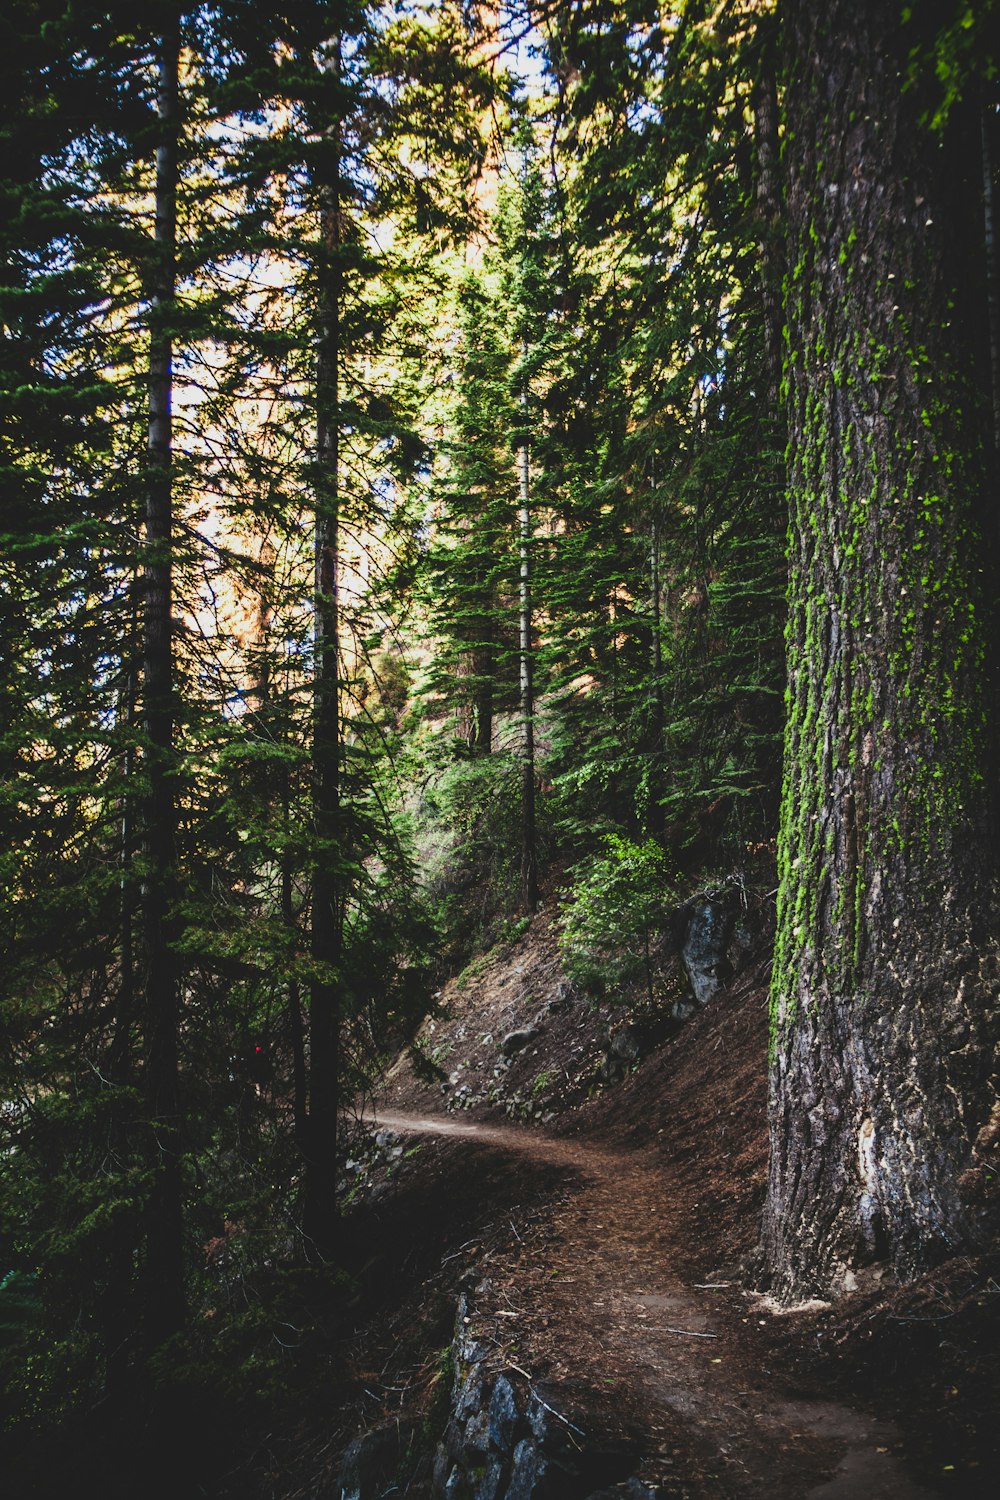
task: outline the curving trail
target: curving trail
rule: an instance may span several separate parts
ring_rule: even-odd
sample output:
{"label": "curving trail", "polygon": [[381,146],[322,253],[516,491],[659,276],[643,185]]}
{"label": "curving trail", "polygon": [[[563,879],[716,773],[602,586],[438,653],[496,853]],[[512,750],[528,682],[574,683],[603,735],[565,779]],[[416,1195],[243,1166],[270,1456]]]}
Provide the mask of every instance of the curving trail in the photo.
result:
{"label": "curving trail", "polygon": [[[931,1494],[908,1477],[899,1459],[899,1434],[893,1426],[836,1403],[783,1399],[770,1371],[737,1357],[717,1300],[729,1284],[684,1285],[670,1266],[670,1206],[662,1167],[641,1153],[621,1153],[523,1128],[380,1110],[370,1126],[398,1133],[445,1137],[564,1168],[573,1176],[573,1191],[556,1196],[543,1236],[511,1243],[504,1332],[516,1324],[524,1361],[541,1349],[549,1356],[550,1379],[578,1381],[591,1390],[612,1391],[642,1416],[649,1435],[648,1464],[669,1487],[676,1458],[677,1428],[699,1453],[703,1484],[689,1492],[707,1500],[765,1497],[769,1500],[931,1500]],[[746,1315],[764,1317],[748,1303]]]}

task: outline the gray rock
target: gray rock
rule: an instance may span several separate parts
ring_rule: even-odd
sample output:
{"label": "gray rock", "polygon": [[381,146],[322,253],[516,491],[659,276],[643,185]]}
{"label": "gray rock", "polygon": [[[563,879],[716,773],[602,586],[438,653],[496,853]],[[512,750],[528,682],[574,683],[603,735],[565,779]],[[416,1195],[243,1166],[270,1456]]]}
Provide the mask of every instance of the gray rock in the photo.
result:
{"label": "gray rock", "polygon": [[454,1416],[459,1423],[464,1423],[475,1413],[481,1409],[483,1397],[483,1381],[481,1373],[477,1370],[473,1370],[467,1375],[458,1388],[453,1405]]}
{"label": "gray rock", "polygon": [[432,1475],[432,1493],[436,1495],[445,1493],[450,1475],[455,1471],[447,1448],[442,1443],[438,1448],[434,1460]]}
{"label": "gray rock", "polygon": [[517,1445],[514,1452],[510,1478],[503,1500],[538,1500],[542,1492],[548,1465],[535,1442],[530,1439],[523,1439]]}
{"label": "gray rock", "polygon": [[682,999],[674,1002],[671,1008],[671,1016],[674,1021],[682,1023],[691,1017],[699,1007],[694,999]]}
{"label": "gray rock", "polygon": [[442,1493],[445,1500],[462,1500],[467,1492],[463,1473],[459,1467],[455,1466],[449,1474]]}
{"label": "gray rock", "polygon": [[538,1026],[531,1026],[525,1028],[514,1030],[505,1035],[501,1044],[501,1048],[503,1055],[508,1057],[521,1050],[538,1036],[540,1032]]}
{"label": "gray rock", "polygon": [[533,1391],[528,1407],[527,1418],[531,1432],[538,1443],[543,1443],[547,1437],[549,1428],[548,1415],[546,1408],[538,1394]]}
{"label": "gray rock", "polygon": [[495,1382],[489,1410],[489,1436],[491,1445],[498,1453],[509,1455],[512,1449],[515,1432],[520,1416],[513,1387],[505,1375],[500,1374]]}
{"label": "gray rock", "polygon": [[634,1062],[641,1056],[641,1035],[639,1027],[631,1024],[627,1024],[619,1027],[610,1033],[608,1045],[611,1057],[627,1062]]}
{"label": "gray rock", "polygon": [[490,1452],[491,1424],[489,1411],[481,1409],[474,1413],[466,1424],[462,1440],[462,1455],[469,1467],[476,1467]]}
{"label": "gray rock", "polygon": [[505,1469],[505,1461],[494,1454],[489,1459],[483,1472],[474,1479],[472,1490],[472,1500],[496,1500],[501,1492]]}
{"label": "gray rock", "polygon": [[734,969],[727,953],[735,921],[735,913],[727,903],[717,900],[706,899],[695,904],[691,910],[681,950],[681,955],[695,1001],[700,1005],[706,1004],[732,975]]}

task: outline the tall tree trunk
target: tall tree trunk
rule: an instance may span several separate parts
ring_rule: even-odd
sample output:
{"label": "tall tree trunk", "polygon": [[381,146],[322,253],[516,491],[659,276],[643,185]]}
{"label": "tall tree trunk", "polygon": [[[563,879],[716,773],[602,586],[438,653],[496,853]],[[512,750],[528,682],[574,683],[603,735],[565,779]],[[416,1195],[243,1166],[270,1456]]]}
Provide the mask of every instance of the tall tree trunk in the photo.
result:
{"label": "tall tree trunk", "polygon": [[145,523],[144,698],[148,798],[145,811],[143,907],[146,1064],[145,1087],[153,1137],[153,1183],[147,1211],[146,1290],[146,1337],[153,1348],[180,1327],[184,1313],[178,1072],[179,973],[172,944],[176,879],[176,815],[174,789],[172,646],[172,404],[173,358],[172,322],[176,279],[176,220],[180,118],[178,78],[180,45],[179,20],[175,15],[159,46],[157,108],[159,120],[155,190],[155,238],[150,311],[148,470]]}
{"label": "tall tree trunk", "polygon": [[[317,480],[315,534],[315,630],[313,704],[313,820],[317,846],[312,886],[312,955],[321,969],[309,988],[309,1122],[304,1194],[304,1231],[308,1255],[323,1261],[332,1255],[337,1234],[336,1171],[340,1018],[340,966],[342,941],[340,859],[342,738],[339,695],[340,624],[340,388],[342,280],[341,164],[340,123],[331,128],[321,194],[322,271],[317,381]],[[339,75],[339,44],[334,63]]]}
{"label": "tall tree trunk", "polygon": [[492,602],[492,591],[490,583],[483,579],[480,595],[482,612],[477,619],[478,642],[473,655],[473,666],[475,681],[473,708],[475,721],[473,748],[478,755],[487,755],[492,752],[496,658],[496,649]]}
{"label": "tall tree trunk", "polygon": [[[108,1126],[110,1153],[119,1171],[123,1169],[130,1153],[130,1125],[135,1113],[133,1100],[123,1101],[122,1091],[134,1081],[134,1032],[136,1021],[136,979],[135,902],[133,886],[137,811],[132,790],[136,758],[135,740],[139,654],[139,594],[136,577],[132,578],[129,628],[123,654],[125,676],[118,702],[118,716],[125,737],[123,758],[119,861],[120,972],[114,1007],[113,1025],[103,1073],[113,1088]],[[129,1378],[135,1331],[134,1289],[136,1222],[129,1216],[121,1215],[108,1250],[102,1318],[105,1355],[105,1391],[114,1398],[125,1392]]]}
{"label": "tall tree trunk", "polygon": [[786,9],[789,266],[788,308],[791,532],[788,645],[789,698],[779,856],[778,928],[772,986],[771,1165],[763,1238],[773,1287],[784,1300],[851,1287],[859,1266],[879,1259],[907,1277],[977,1237],[977,1139],[998,1103],[991,1071],[996,1030],[997,916],[983,640],[974,435],[962,430],[973,383],[964,330],[956,327],[948,236],[956,221],[945,149],[922,125],[919,91],[900,88],[907,61],[896,0],[792,0]]}
{"label": "tall tree trunk", "polygon": [[765,374],[767,385],[768,409],[777,412],[779,401],[782,359],[783,311],[781,294],[783,271],[782,199],[779,157],[779,120],[776,69],[777,34],[774,14],[763,14],[757,23],[758,59],[752,99],[754,121],[755,189],[758,227],[759,269],[763,318]]}
{"label": "tall tree trunk", "polygon": [[[1000,468],[1000,269],[998,265],[995,204],[995,160],[994,139],[996,128],[996,108],[993,89],[989,89],[986,103],[981,110],[981,144],[983,191],[983,222],[984,234],[993,426],[994,484]],[[996,522],[1000,529],[1000,513]]]}
{"label": "tall tree trunk", "polygon": [[[532,527],[529,448],[526,431],[518,453],[520,505],[519,510],[519,626],[522,786],[521,807],[521,900],[524,912],[533,913],[538,905],[537,852],[535,802],[534,704],[531,575],[531,553]],[[522,420],[527,424],[527,392],[522,394]]]}
{"label": "tall tree trunk", "polygon": [[[664,699],[662,637],[662,595],[660,553],[660,519],[655,507],[651,525],[650,550],[650,599],[652,634],[650,664],[653,691],[652,708],[652,760],[649,791],[648,828],[656,836],[664,831],[665,822],[662,800],[664,792],[665,737],[666,716]],[[654,495],[654,507],[657,503]]]}
{"label": "tall tree trunk", "polygon": [[135,739],[140,651],[139,642],[140,615],[138,580],[132,577],[130,622],[124,652],[125,676],[119,701],[119,716],[125,737],[122,765],[122,793],[121,797],[119,903],[121,962],[113,1026],[106,1066],[107,1075],[116,1085],[131,1082],[133,1067],[133,1028],[135,1024],[136,978],[135,903],[133,886],[136,833],[136,800],[132,789],[136,766],[136,746]]}
{"label": "tall tree trunk", "polygon": [[[308,1080],[304,1028],[299,980],[293,975],[287,983],[287,1012],[292,1053],[293,1075],[293,1118],[297,1146],[304,1156],[308,1156]],[[293,874],[291,857],[286,846],[290,833],[291,791],[287,766],[282,771],[282,825],[286,843],[281,859],[281,903],[282,923],[289,936],[290,948],[294,951],[297,947],[297,937],[293,898]]]}

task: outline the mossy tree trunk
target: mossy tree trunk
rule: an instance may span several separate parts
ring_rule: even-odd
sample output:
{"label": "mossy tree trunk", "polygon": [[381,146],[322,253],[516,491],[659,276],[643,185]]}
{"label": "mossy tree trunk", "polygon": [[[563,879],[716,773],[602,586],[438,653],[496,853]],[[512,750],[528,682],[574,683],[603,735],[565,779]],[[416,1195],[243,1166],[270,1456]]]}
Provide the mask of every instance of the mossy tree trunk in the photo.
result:
{"label": "mossy tree trunk", "polygon": [[978,1237],[985,1152],[996,1107],[997,893],[991,820],[990,699],[978,516],[981,486],[972,347],[950,273],[951,245],[964,222],[950,145],[922,123],[919,89],[902,87],[910,44],[896,0],[792,0],[785,13],[788,198],[787,355],[791,522],[788,647],[789,676],[777,942],[772,990],[771,1167],[763,1236],[772,1287],[784,1300],[851,1287],[859,1266],[878,1261],[907,1277]]}

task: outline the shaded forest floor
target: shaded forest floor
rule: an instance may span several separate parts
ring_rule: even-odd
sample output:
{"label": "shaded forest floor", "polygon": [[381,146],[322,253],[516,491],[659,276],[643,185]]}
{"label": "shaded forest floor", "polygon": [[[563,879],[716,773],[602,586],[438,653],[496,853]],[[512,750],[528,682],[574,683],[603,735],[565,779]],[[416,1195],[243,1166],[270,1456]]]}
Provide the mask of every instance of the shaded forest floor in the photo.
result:
{"label": "shaded forest floor", "polygon": [[[466,1269],[477,1331],[505,1361],[574,1399],[578,1425],[630,1446],[642,1461],[638,1472],[668,1495],[904,1496],[927,1492],[972,1496],[995,1494],[1000,1471],[996,1415],[1000,1408],[1000,1267],[987,1261],[954,1260],[905,1290],[889,1287],[781,1314],[754,1292],[754,1253],[766,1179],[765,1096],[768,962],[753,964],[677,1034],[598,1089],[624,1022],[620,1014],[565,997],[551,934],[542,918],[527,938],[479,963],[444,994],[442,1014],[424,1033],[449,1075],[447,1089],[420,1081],[407,1061],[397,1065],[378,1110],[381,1122],[425,1142],[395,1194],[401,1211],[424,1171],[451,1172],[453,1203],[468,1194],[468,1243],[452,1252]],[[515,1028],[537,1031],[507,1062],[502,1058],[502,1036]],[[480,1219],[488,1202],[515,1206]],[[530,1122],[515,1131],[498,1123],[510,1116]]]}
{"label": "shaded forest floor", "polygon": [[[12,1473],[20,1494],[49,1495],[97,1482],[106,1497],[144,1494],[239,1500],[340,1500],[342,1456],[356,1434],[395,1425],[408,1435],[414,1465],[396,1493],[427,1497],[432,1453],[449,1417],[456,1310],[462,1296],[470,1334],[489,1351],[490,1364],[536,1391],[558,1415],[593,1481],[580,1495],[636,1476],[666,1500],[722,1500],[770,1495],[788,1500],[916,1500],[920,1495],[993,1496],[1000,1476],[1000,1263],[953,1261],[906,1289],[887,1288],[791,1313],[777,1313],[755,1292],[754,1252],[766,1177],[765,1090],[767,962],[761,957],[672,1036],[567,992],[548,919],[542,914],[519,940],[496,949],[448,985],[421,1036],[417,1069],[406,1053],[391,1071],[376,1105],[380,1124],[357,1124],[354,1203],[344,1222],[344,1269],[324,1286],[309,1272],[272,1329],[278,1358],[259,1373],[255,1397],[224,1383],[225,1357],[205,1325],[206,1376],[195,1358],[152,1419],[137,1402],[134,1426],[121,1410],[89,1415]],[[622,1061],[621,1035],[636,1041],[641,1056]],[[511,1030],[529,1036],[504,1056]]]}

